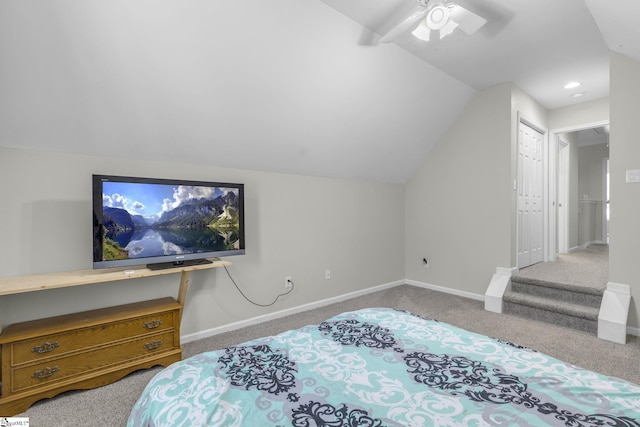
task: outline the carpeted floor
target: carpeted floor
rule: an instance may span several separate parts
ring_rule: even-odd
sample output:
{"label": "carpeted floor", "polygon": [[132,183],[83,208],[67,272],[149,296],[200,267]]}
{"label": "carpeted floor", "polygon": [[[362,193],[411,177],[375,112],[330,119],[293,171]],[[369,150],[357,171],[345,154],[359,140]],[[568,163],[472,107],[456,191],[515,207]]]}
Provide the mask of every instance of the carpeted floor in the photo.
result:
{"label": "carpeted floor", "polygon": [[605,244],[593,244],[583,250],[577,251],[570,254],[561,254],[555,262],[543,262],[521,269],[517,274],[518,276],[538,279],[551,282],[556,282],[571,285],[585,286],[603,289],[605,289],[608,281],[608,264],[609,246]]}
{"label": "carpeted floor", "polygon": [[[208,350],[223,348],[262,336],[275,334],[309,324],[317,323],[337,314],[366,307],[382,306],[406,310],[452,324],[473,331],[530,347],[573,364],[608,375],[623,378],[640,385],[640,341],[638,337],[630,336],[626,345],[600,340],[589,334],[565,328],[502,314],[496,314],[484,310],[483,302],[412,286],[404,285],[366,295],[362,297],[323,307],[183,345],[186,357]],[[159,368],[137,372],[113,384],[87,391],[71,392],[34,404],[23,416],[29,417],[31,427],[100,426],[124,426],[130,411],[145,386]]]}

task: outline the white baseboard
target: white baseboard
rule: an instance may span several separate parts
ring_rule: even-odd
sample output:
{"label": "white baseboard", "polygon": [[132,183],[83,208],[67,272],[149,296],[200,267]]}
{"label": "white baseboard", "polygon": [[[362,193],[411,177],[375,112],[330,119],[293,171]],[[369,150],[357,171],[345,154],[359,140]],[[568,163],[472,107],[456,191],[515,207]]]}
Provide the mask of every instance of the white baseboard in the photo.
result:
{"label": "white baseboard", "polygon": [[485,299],[484,295],[477,294],[450,288],[440,286],[427,283],[410,280],[405,280],[404,283],[414,286],[437,291],[445,293],[463,297],[480,301],[484,301]]}
{"label": "white baseboard", "polygon": [[599,240],[595,240],[593,241],[587,242],[575,247],[570,248],[567,253],[572,253],[577,251],[581,251],[587,249],[590,245],[594,245],[599,244],[597,245],[603,244],[607,244],[606,242]]}
{"label": "white baseboard", "polygon": [[251,318],[206,330],[182,336],[181,339],[182,344],[206,338],[245,327],[254,325],[275,319],[317,308],[365,295],[371,293],[395,287],[408,283],[404,280],[397,281],[337,296],[291,308]]}

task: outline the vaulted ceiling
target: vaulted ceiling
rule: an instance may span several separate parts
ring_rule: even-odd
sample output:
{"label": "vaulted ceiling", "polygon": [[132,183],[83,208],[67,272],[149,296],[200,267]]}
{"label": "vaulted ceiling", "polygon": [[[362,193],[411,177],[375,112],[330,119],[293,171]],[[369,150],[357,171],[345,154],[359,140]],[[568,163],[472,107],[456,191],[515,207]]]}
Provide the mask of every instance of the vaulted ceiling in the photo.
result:
{"label": "vaulted ceiling", "polygon": [[[500,83],[513,82],[549,109],[608,96],[608,53],[610,49],[640,60],[640,31],[632,18],[640,16],[640,2],[632,0],[508,0],[458,0],[461,5],[486,17],[489,23],[472,36],[455,33],[438,42],[423,42],[406,33],[391,44],[379,45],[376,40],[416,5],[414,0],[309,0],[238,1],[174,0],[3,0],[0,4],[0,146],[197,163],[256,170],[403,183],[419,165],[476,91]],[[575,99],[562,87],[568,80],[581,80],[583,96]]]}
{"label": "vaulted ceiling", "polygon": [[[552,0],[512,0],[507,2],[496,0],[451,0],[488,20],[487,24],[471,37],[458,30],[442,40],[425,42],[406,32],[395,40],[396,44],[477,90],[506,82],[514,82],[549,110],[607,96],[609,83],[608,52],[612,50],[640,59],[640,30],[636,20],[640,15],[640,2],[629,0],[598,1],[592,0],[571,0],[559,2]],[[418,6],[416,0],[394,0],[373,3],[367,0],[322,0],[371,31],[368,42],[374,46],[379,35],[386,33]],[[583,85],[570,91],[562,89],[568,81],[579,81]]]}

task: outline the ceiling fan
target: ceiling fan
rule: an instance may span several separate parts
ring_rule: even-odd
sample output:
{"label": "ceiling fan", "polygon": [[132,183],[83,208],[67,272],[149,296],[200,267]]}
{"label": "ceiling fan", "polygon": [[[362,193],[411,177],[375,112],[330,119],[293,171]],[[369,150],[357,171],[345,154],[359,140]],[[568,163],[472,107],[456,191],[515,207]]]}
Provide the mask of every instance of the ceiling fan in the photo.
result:
{"label": "ceiling fan", "polygon": [[417,0],[419,7],[412,12],[411,15],[406,18],[382,37],[379,41],[381,43],[390,43],[401,34],[411,29],[414,36],[422,40],[427,41],[434,39],[441,39],[450,34],[457,28],[459,28],[470,35],[479,30],[488,20],[470,11],[455,3],[444,0]]}

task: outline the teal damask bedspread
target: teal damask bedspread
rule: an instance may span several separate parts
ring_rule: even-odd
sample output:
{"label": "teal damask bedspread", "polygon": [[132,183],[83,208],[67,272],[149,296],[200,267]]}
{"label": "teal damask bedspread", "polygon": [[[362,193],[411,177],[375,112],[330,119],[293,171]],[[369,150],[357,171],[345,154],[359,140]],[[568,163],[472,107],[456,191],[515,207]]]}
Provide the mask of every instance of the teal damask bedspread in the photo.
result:
{"label": "teal damask bedspread", "polygon": [[127,426],[305,426],[412,426],[640,426],[640,386],[582,369],[533,350],[477,334],[434,320],[387,308],[372,308],[341,314],[321,323],[220,350],[203,353],[169,366],[152,379],[133,408]]}

